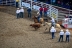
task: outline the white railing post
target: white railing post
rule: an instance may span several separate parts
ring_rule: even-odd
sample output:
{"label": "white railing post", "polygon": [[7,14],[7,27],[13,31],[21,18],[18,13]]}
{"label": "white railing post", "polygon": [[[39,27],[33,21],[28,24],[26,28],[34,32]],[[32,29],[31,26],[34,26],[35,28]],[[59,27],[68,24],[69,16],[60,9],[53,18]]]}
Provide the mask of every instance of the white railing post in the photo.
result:
{"label": "white railing post", "polygon": [[31,1],[31,11],[32,9],[32,0]]}
{"label": "white railing post", "polygon": [[19,7],[21,7],[22,1],[23,0],[19,0]]}

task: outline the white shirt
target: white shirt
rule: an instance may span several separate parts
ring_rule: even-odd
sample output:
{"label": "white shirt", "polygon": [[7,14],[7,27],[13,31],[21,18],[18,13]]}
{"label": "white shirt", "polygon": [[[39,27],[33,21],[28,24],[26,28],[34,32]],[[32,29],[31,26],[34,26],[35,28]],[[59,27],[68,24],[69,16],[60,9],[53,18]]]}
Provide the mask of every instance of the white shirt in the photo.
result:
{"label": "white shirt", "polygon": [[51,22],[55,22],[54,18],[52,18]]}
{"label": "white shirt", "polygon": [[70,32],[66,32],[65,35],[70,35]]}
{"label": "white shirt", "polygon": [[51,32],[56,32],[56,29],[54,28],[49,31]]}
{"label": "white shirt", "polygon": [[24,12],[24,9],[20,9],[20,12]]}
{"label": "white shirt", "polygon": [[20,14],[20,10],[16,10],[17,15],[19,12]]}
{"label": "white shirt", "polygon": [[59,35],[64,35],[64,32],[60,32]]}

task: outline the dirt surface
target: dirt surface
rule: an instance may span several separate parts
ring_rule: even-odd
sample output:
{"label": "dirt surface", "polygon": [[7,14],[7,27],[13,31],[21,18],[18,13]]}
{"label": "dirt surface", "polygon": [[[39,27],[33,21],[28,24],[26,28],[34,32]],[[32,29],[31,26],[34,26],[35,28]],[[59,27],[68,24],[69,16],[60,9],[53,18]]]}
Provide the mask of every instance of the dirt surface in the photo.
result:
{"label": "dirt surface", "polygon": [[[33,30],[35,29],[29,26],[31,23],[35,23],[34,22],[28,19],[24,18],[22,18],[16,19],[16,16],[2,12],[0,12],[0,48],[72,48],[72,33],[70,37],[70,42],[68,43],[69,42],[65,42],[65,35],[64,38],[64,42],[58,42],[59,37],[59,33],[58,30],[55,34],[55,39],[51,39],[51,32],[50,34],[47,29],[45,32],[45,28],[47,27],[48,29],[48,26],[44,26],[43,26],[39,29],[37,31]],[[72,32],[71,29],[70,32]]]}

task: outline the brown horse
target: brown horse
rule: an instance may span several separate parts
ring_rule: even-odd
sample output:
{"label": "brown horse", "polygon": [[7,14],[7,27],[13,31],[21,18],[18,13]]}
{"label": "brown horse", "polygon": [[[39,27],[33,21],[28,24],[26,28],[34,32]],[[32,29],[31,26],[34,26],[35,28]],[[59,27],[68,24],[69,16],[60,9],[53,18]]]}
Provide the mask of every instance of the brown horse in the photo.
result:
{"label": "brown horse", "polygon": [[40,22],[38,22],[38,20],[36,16],[33,17],[35,23],[41,23],[41,25],[44,21],[44,19],[42,18],[40,18]]}

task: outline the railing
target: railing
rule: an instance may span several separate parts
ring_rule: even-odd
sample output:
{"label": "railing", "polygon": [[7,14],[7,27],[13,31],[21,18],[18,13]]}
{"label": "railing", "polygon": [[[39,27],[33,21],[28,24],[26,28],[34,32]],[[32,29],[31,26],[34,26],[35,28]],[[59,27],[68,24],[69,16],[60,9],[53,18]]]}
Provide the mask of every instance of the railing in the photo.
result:
{"label": "railing", "polygon": [[6,5],[15,6],[15,0],[7,0],[5,1],[1,0],[0,3],[0,5]]}
{"label": "railing", "polygon": [[[54,17],[57,21],[58,19],[58,9],[55,8],[48,4],[41,2],[36,2],[32,1],[32,8],[37,11],[39,11],[40,6],[44,6],[42,7],[46,6],[48,8],[47,15],[50,17]],[[23,0],[22,2],[22,6],[26,7],[30,7],[31,5],[31,1],[25,1]]]}

